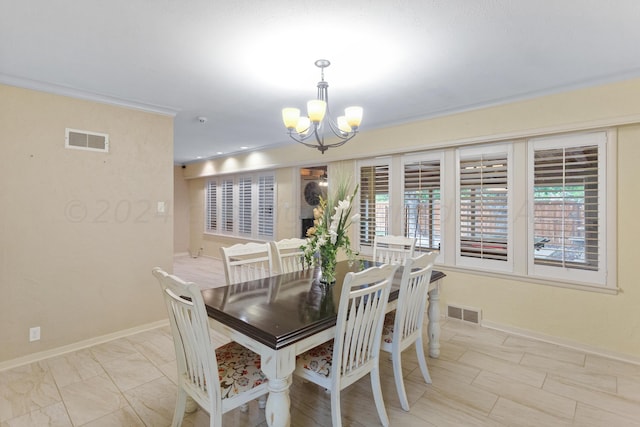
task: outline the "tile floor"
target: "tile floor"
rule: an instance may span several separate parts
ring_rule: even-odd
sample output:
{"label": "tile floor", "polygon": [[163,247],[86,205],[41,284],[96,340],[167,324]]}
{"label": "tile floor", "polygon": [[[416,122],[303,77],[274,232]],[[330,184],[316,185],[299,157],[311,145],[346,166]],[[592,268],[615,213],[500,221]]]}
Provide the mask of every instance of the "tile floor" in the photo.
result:
{"label": "tile floor", "polygon": [[[428,359],[433,385],[424,384],[414,352],[410,349],[403,354],[403,367],[411,412],[402,412],[395,391],[391,362],[385,357],[381,367],[384,398],[392,426],[640,426],[640,366],[601,357],[452,320],[442,321],[441,354],[440,359]],[[21,367],[0,372],[0,427],[38,426],[170,426],[175,398],[175,357],[169,327],[162,327]],[[294,379],[291,391],[292,427],[322,427],[330,425],[329,395],[314,385]],[[368,380],[364,379],[342,392],[343,425],[358,427],[379,425]],[[204,258],[194,259],[176,258],[175,273],[206,286],[215,286],[225,281],[218,262]],[[237,410],[224,415],[224,426],[266,426],[263,412],[252,402],[247,413]],[[208,415],[201,410],[186,416],[184,426],[208,426]]]}

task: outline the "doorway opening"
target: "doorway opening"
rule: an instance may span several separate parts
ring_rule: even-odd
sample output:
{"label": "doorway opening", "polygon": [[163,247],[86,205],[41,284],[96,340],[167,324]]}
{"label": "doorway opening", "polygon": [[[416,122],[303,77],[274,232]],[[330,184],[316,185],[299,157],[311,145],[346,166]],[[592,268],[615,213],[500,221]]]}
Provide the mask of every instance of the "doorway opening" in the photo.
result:
{"label": "doorway opening", "polygon": [[327,165],[321,166],[304,167],[300,169],[300,186],[301,190],[300,213],[301,237],[306,239],[306,234],[308,229],[313,226],[314,217],[313,210],[320,203],[320,197],[326,200],[327,194],[327,184],[328,180],[327,171]]}

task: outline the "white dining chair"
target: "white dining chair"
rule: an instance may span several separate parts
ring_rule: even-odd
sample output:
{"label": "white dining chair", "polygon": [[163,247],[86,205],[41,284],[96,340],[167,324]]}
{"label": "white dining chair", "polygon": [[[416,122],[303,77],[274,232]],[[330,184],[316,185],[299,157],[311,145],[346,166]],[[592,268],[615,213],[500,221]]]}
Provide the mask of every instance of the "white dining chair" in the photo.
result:
{"label": "white dining chair", "polygon": [[267,394],[267,379],[260,369],[260,356],[233,341],[218,348],[214,349],[211,343],[208,319],[200,288],[194,283],[186,282],[155,267],[152,272],[159,281],[168,312],[175,349],[178,374],[178,391],[172,426],[177,427],[181,425],[186,407],[187,397],[191,397],[198,405],[209,413],[211,427],[222,427],[222,414],[245,405],[250,401]]}
{"label": "white dining chair", "polygon": [[411,345],[415,344],[418,361],[424,380],[428,385],[432,382],[428,369],[424,352],[423,341],[423,323],[431,275],[437,252],[429,252],[407,260],[404,266],[396,309],[385,316],[382,337],[381,350],[391,354],[396,388],[402,408],[406,411],[410,409],[404,385],[401,361],[401,353]]}
{"label": "white dining chair", "polygon": [[264,278],[273,275],[273,260],[270,245],[267,243],[248,242],[250,243],[241,243],[228,247],[222,247],[220,248],[227,284],[230,285]]}
{"label": "white dining chair", "polygon": [[315,347],[297,356],[295,374],[328,390],[331,394],[331,411],[333,427],[341,427],[340,391],[369,374],[375,403],[381,423],[385,426],[389,426],[389,420],[385,409],[380,382],[379,359],[382,327],[392,281],[398,265],[387,264],[379,267],[372,267],[357,273],[349,272],[345,277],[341,293],[337,317],[335,339]]}
{"label": "white dining chair", "polygon": [[415,238],[402,236],[387,235],[385,236],[376,236],[374,240],[372,261],[385,264],[390,263],[398,263],[403,264],[408,258],[413,257],[415,248],[416,240]]}
{"label": "white dining chair", "polygon": [[271,249],[273,260],[273,269],[276,274],[281,274],[305,270],[304,252],[301,246],[307,244],[306,239],[296,238],[278,240],[269,242]]}

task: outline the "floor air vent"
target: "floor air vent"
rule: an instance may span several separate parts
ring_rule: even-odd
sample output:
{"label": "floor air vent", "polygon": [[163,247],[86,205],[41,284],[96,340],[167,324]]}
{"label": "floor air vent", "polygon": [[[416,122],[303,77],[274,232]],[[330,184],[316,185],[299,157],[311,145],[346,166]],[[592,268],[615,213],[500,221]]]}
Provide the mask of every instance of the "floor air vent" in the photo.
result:
{"label": "floor air vent", "polygon": [[69,148],[93,151],[108,152],[109,146],[109,138],[108,134],[99,133],[80,130],[70,129],[67,128],[65,138],[65,147]]}
{"label": "floor air vent", "polygon": [[447,305],[447,317],[457,319],[468,322],[476,324],[480,324],[481,316],[481,312],[479,309],[467,308],[460,307],[452,305]]}

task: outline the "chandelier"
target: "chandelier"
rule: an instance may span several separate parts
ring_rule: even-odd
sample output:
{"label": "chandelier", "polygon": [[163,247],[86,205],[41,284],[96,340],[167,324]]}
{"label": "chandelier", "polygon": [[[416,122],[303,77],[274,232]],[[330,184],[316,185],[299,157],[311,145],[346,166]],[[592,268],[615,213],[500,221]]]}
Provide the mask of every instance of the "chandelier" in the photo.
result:
{"label": "chandelier", "polygon": [[[308,116],[300,116],[300,108],[283,108],[282,115],[284,124],[288,131],[288,135],[294,140],[306,146],[318,149],[323,154],[328,148],[341,146],[354,137],[357,133],[362,119],[363,111],[362,107],[354,106],[345,108],[345,116],[338,116],[335,122],[330,115],[328,103],[328,84],[324,79],[324,69],[330,65],[330,61],[323,59],[315,60],[315,65],[321,69],[321,80],[317,85],[317,99],[308,101],[307,106]],[[329,129],[339,140],[334,143],[325,143],[325,134]]]}

